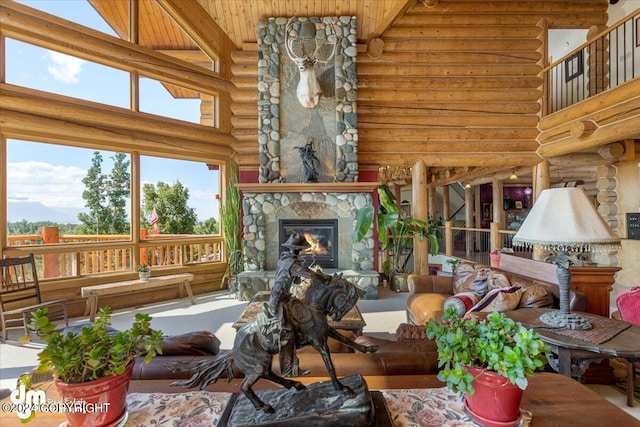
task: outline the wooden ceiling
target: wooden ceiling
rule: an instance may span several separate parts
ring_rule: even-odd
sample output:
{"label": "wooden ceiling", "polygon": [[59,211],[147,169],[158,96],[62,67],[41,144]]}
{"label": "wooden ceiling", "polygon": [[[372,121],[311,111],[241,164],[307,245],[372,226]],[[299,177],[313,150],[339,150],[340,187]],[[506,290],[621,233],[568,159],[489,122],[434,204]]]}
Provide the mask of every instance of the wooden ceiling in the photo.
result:
{"label": "wooden ceiling", "polygon": [[[420,0],[263,0],[251,3],[240,0],[197,0],[200,5],[228,36],[238,49],[242,49],[243,43],[256,43],[257,23],[260,18],[284,16],[356,16],[358,42],[364,42],[381,34],[400,14]],[[157,50],[183,50],[198,49],[198,47],[164,11],[157,1],[139,1],[139,44]],[[129,0],[88,0],[98,12],[112,27],[121,38],[128,39]]]}

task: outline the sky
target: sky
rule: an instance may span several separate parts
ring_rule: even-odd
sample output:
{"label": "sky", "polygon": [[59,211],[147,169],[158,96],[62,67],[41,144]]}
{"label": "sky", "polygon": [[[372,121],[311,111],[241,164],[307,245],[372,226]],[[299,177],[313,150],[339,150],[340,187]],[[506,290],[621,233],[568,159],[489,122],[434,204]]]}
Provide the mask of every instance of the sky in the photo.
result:
{"label": "sky", "polygon": [[[7,38],[6,45],[7,62],[6,77],[7,83],[102,103],[123,108],[129,108],[129,75],[125,72]],[[84,189],[82,182],[91,164],[94,149],[83,149],[29,141],[19,141],[8,139],[8,160],[7,180],[9,201],[37,201],[49,207],[84,208],[84,201],[81,196]],[[219,219],[218,203],[215,197],[219,190],[217,172],[209,171],[204,163],[149,157],[141,157],[141,184],[162,182],[172,184],[178,181],[190,190],[189,206],[195,209],[200,222],[212,217]],[[140,98],[140,110],[146,112],[198,123],[200,116],[199,100],[176,100],[156,81],[149,79],[141,79]],[[20,3],[114,36],[113,32],[86,0],[27,0]],[[110,158],[114,153],[103,151],[102,173],[110,173],[112,165]]]}

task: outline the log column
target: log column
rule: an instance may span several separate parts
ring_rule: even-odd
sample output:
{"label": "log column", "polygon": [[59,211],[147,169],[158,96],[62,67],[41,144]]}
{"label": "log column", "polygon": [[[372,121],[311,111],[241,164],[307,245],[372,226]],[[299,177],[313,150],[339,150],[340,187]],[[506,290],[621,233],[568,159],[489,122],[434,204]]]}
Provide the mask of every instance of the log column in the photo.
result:
{"label": "log column", "polygon": [[450,189],[449,185],[446,185],[442,187],[443,191],[442,193],[443,207],[443,211],[442,215],[445,221],[448,221],[450,216],[450,202],[449,189]]}
{"label": "log column", "polygon": [[[533,205],[536,202],[541,192],[550,187],[549,163],[548,160],[544,160],[533,167],[533,174],[534,178],[532,195],[533,199]],[[534,245],[531,259],[541,261],[545,259],[546,255],[540,245]]]}
{"label": "log column", "polygon": [[[474,204],[473,201],[473,190],[469,184],[465,184],[465,228],[474,228],[473,215]],[[473,250],[473,243],[472,234],[467,231],[466,245],[465,250],[466,255],[470,255]]]}
{"label": "log column", "polygon": [[[428,209],[432,209],[431,206],[427,207],[427,169],[424,161],[420,160],[412,167],[412,213],[414,218],[421,220],[426,221],[428,216]],[[428,260],[429,248],[427,239],[420,240],[416,237],[414,240],[414,270],[415,274],[428,274]]]}

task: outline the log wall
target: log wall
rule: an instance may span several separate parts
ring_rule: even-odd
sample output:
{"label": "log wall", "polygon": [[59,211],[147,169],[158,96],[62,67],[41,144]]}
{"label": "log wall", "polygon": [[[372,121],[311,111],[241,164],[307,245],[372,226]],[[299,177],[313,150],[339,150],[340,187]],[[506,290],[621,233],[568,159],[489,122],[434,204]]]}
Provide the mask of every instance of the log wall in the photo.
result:
{"label": "log wall", "polygon": [[[492,167],[529,166],[539,162],[538,126],[542,88],[540,73],[544,65],[543,46],[546,28],[584,28],[606,24],[608,2],[604,0],[564,1],[464,1],[440,0],[433,8],[417,2],[376,39],[359,46],[358,65],[358,117],[360,170],[385,164],[412,164],[420,158],[429,166],[453,167],[457,166]],[[232,80],[238,90],[232,94],[232,124],[238,163],[246,169],[258,168],[257,117],[257,46],[246,43],[241,50],[233,53]]]}

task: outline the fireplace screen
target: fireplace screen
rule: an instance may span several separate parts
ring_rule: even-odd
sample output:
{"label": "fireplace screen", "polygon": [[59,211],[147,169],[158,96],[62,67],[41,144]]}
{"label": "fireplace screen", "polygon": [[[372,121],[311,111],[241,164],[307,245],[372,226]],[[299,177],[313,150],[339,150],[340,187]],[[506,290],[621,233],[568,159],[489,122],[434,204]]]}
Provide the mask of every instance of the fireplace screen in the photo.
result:
{"label": "fireplace screen", "polygon": [[315,265],[319,265],[324,268],[338,268],[338,223],[337,219],[321,219],[313,220],[305,219],[299,220],[285,219],[280,221],[280,229],[279,242],[280,246],[287,241],[290,235],[297,232],[303,234],[311,247],[300,252],[301,257],[307,266]]}

